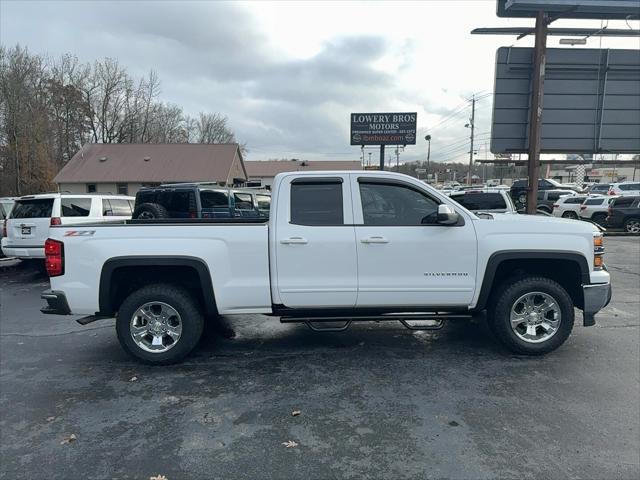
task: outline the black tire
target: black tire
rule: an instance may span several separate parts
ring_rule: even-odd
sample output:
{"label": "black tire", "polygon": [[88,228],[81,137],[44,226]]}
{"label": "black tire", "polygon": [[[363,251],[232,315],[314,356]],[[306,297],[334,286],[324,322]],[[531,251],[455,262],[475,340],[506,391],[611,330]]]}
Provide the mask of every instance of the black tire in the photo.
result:
{"label": "black tire", "polygon": [[636,234],[640,233],[640,218],[636,218],[634,217],[626,220],[624,224],[625,231],[629,233],[634,233]]}
{"label": "black tire", "polygon": [[157,219],[170,218],[169,213],[165,207],[159,204],[155,203],[145,203],[138,206],[135,210],[132,217],[134,219]]}
{"label": "black tire", "polygon": [[[514,353],[526,355],[542,355],[550,352],[561,346],[569,336],[573,328],[574,320],[574,307],[572,299],[563,287],[553,280],[544,277],[528,276],[513,282],[506,282],[497,288],[487,314],[487,319],[491,329],[505,346]],[[557,330],[550,338],[539,343],[531,343],[518,337],[512,328],[510,320],[511,310],[518,299],[529,292],[542,292],[552,297],[559,307],[561,315]]]}
{"label": "black tire", "polygon": [[[145,363],[155,365],[166,365],[179,362],[193,350],[198,343],[203,333],[204,319],[199,305],[195,298],[184,288],[169,284],[156,284],[146,286],[130,294],[123,302],[118,312],[116,320],[116,329],[119,342],[126,352]],[[164,352],[149,352],[140,347],[134,340],[131,333],[131,324],[134,314],[140,307],[149,302],[161,302],[170,306],[180,315],[182,328],[182,332],[179,338],[171,348]]]}
{"label": "black tire", "polygon": [[606,224],[606,220],[607,214],[601,212],[593,213],[592,220],[599,225],[603,226]]}
{"label": "black tire", "polygon": [[571,211],[567,211],[563,213],[562,217],[565,218],[574,219],[578,219],[578,216],[576,212]]}

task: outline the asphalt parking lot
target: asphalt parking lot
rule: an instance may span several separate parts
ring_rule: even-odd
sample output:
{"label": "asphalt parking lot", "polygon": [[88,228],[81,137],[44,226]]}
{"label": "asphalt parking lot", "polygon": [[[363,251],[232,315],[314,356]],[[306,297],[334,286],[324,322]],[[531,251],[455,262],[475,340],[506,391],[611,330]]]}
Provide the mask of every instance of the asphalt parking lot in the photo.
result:
{"label": "asphalt parking lot", "polygon": [[564,347],[542,359],[512,356],[493,339],[483,320],[447,324],[440,332],[412,332],[391,324],[361,324],[343,333],[315,333],[300,325],[286,325],[259,315],[228,320],[236,336],[208,338],[184,364],[168,367],[146,367],[125,356],[117,341],[111,319],[81,327],[72,318],[40,315],[40,291],[48,287],[47,279],[27,264],[0,269],[0,479],[129,479],[165,475],[168,480],[187,478],[449,478],[453,479],[532,478],[636,479],[640,477],[640,239],[629,237],[607,238],[607,263],[614,279],[613,302],[597,318],[597,327],[585,328],[578,324]]}

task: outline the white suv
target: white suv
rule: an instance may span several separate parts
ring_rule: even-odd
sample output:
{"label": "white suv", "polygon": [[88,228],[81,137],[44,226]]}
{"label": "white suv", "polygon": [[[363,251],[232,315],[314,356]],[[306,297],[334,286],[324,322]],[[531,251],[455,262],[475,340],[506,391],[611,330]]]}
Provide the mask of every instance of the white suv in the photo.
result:
{"label": "white suv", "polygon": [[579,217],[584,220],[590,220],[602,226],[606,225],[606,219],[608,212],[609,205],[617,196],[600,196],[596,197],[586,198],[580,207]]}
{"label": "white suv", "polygon": [[2,244],[2,251],[7,256],[25,259],[40,258],[45,258],[44,245],[51,225],[71,225],[96,222],[106,220],[122,220],[131,218],[133,206],[135,201],[134,197],[114,195],[90,194],[69,194],[51,193],[25,196],[17,198],[9,216],[4,222]]}
{"label": "white suv", "polygon": [[612,183],[609,189],[608,193],[609,195],[630,196],[635,196],[640,195],[640,182],[620,182],[618,183]]}

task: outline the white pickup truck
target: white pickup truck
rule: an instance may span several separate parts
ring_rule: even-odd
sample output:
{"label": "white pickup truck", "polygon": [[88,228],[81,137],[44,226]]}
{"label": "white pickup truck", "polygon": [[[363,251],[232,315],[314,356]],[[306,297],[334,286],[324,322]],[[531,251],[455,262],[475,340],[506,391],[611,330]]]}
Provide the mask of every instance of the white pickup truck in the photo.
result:
{"label": "white pickup truck", "polygon": [[134,220],[111,224],[52,227],[46,246],[46,263],[52,287],[41,295],[49,304],[41,310],[46,313],[87,315],[82,324],[101,318],[116,317],[117,336],[125,350],[145,362],[161,365],[179,361],[196,346],[206,321],[218,315],[261,314],[278,317],[283,322],[300,322],[319,330],[341,330],[357,320],[398,320],[409,328],[438,328],[445,319],[463,320],[485,310],[492,330],[509,349],[520,354],[544,354],[557,348],[568,338],[574,323],[574,307],[582,310],[584,325],[594,325],[594,316],[611,298],[610,277],[603,262],[603,237],[596,225],[550,217],[497,214],[480,218],[419,180],[399,174],[373,171],[280,173],[274,180],[269,222],[260,219],[180,220]]}

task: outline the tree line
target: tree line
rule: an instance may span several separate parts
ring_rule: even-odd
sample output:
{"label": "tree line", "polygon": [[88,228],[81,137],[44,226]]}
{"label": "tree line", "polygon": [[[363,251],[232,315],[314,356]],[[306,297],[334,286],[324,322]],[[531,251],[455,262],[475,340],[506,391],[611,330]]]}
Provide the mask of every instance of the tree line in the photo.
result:
{"label": "tree line", "polygon": [[34,54],[19,45],[9,49],[0,45],[0,196],[22,195],[54,190],[52,179],[67,161],[87,142],[104,143],[235,143],[236,139],[226,116],[219,113],[200,112],[196,117],[186,114],[180,106],[164,102],[160,98],[160,80],[154,70],[142,78],[135,78],[115,59],[107,58],[90,63],[81,63],[75,56],[67,54],[55,59],[42,55]]}

